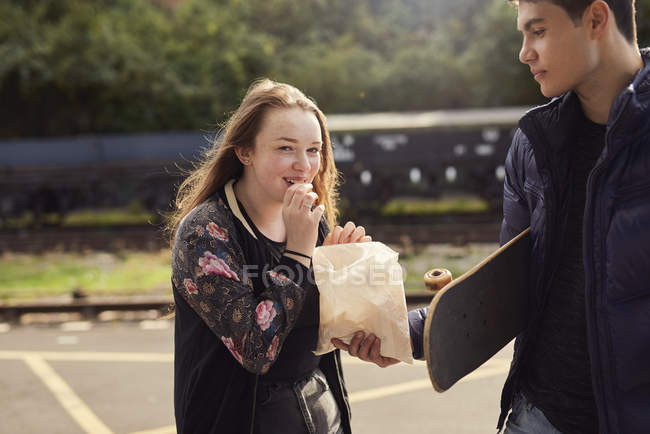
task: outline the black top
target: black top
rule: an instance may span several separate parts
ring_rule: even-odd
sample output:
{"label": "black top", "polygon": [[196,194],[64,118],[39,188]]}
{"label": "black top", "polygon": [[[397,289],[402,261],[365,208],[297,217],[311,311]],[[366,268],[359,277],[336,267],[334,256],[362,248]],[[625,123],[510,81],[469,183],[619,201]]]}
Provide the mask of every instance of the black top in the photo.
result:
{"label": "black top", "polygon": [[[318,293],[311,267],[307,276],[296,276],[295,282],[301,282],[301,286],[306,289],[306,296],[301,313],[292,331],[287,337],[275,362],[267,373],[260,378],[264,381],[273,382],[294,382],[307,376],[319,365],[320,357],[311,352],[316,349],[318,336],[319,310]],[[268,269],[273,269],[279,265],[284,252],[286,243],[271,240],[261,233],[247,214],[242,204],[238,201],[242,214],[257,237],[256,240],[238,220],[236,222],[245,255],[249,264],[253,264],[251,271],[259,264]],[[251,273],[251,278],[256,294],[263,292],[266,286],[264,269]],[[323,223],[319,227],[319,235],[317,245],[321,244],[325,237]],[[222,198],[226,199],[221,190]]]}
{"label": "black top", "polygon": [[558,267],[544,312],[540,331],[522,382],[523,392],[531,403],[542,411],[547,418],[556,428],[564,433],[598,433],[597,412],[593,390],[586,332],[585,275],[583,260],[583,218],[585,205],[587,179],[604,146],[606,127],[592,122],[583,116],[577,135],[578,139],[571,153],[570,195],[564,243]]}

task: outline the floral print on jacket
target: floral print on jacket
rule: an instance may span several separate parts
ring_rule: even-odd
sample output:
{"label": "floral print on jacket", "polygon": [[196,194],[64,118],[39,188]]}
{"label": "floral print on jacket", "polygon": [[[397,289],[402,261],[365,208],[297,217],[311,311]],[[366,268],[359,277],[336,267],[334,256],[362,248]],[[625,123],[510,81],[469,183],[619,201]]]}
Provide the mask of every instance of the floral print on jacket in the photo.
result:
{"label": "floral print on jacket", "polygon": [[285,275],[286,265],[266,271],[266,288],[264,292],[256,296],[251,281],[246,275],[244,253],[237,239],[237,232],[234,222],[235,217],[222,199],[215,197],[198,206],[183,219],[176,234],[172,255],[172,281],[174,288],[187,302],[241,365],[252,373],[265,374],[277,357],[284,341],[292,329],[301,310],[306,291]]}

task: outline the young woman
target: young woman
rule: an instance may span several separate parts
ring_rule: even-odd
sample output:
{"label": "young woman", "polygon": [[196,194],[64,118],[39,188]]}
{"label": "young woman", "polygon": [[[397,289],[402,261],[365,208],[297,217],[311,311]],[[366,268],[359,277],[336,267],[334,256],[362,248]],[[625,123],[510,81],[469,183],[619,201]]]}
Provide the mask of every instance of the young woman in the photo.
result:
{"label": "young woman", "polygon": [[313,354],[318,334],[318,290],[314,283],[310,258],[316,245],[368,241],[363,229],[349,223],[327,235],[336,215],[335,200],[337,175],[324,116],[314,103],[294,87],[265,79],[252,85],[241,104],[226,125],[221,143],[211,148],[203,162],[180,187],[170,227],[176,235],[173,241],[172,280],[176,305],[175,328],[175,367],[174,400],[178,433],[350,433],[350,414],[338,351],[320,357]]}

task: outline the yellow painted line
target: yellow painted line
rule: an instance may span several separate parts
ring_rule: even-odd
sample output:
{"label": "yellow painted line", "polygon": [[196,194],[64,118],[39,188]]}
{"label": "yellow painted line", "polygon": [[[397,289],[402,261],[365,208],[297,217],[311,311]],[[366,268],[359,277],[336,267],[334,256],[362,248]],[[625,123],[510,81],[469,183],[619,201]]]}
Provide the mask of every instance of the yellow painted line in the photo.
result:
{"label": "yellow painted line", "polygon": [[[351,403],[363,402],[418,390],[429,389],[433,390],[433,386],[428,378],[386,386],[350,393],[349,398]],[[459,381],[459,383],[467,382],[500,375],[507,373],[509,366],[509,361],[504,361],[508,363],[496,362],[481,368],[468,375]]]}
{"label": "yellow painted line", "polygon": [[171,426],[167,426],[151,430],[139,431],[131,433],[129,434],[176,434],[176,429],[175,425],[169,425]]}
{"label": "yellow painted line", "polygon": [[0,360],[5,359],[21,359],[32,356],[53,361],[84,361],[107,362],[173,362],[173,354],[169,353],[142,353],[120,352],[53,352],[31,351],[0,351]]}
{"label": "yellow painted line", "polygon": [[92,411],[54,370],[46,361],[37,356],[30,355],[23,358],[25,362],[32,370],[44,383],[60,403],[70,415],[81,427],[86,433],[99,434],[112,434],[112,432]]}

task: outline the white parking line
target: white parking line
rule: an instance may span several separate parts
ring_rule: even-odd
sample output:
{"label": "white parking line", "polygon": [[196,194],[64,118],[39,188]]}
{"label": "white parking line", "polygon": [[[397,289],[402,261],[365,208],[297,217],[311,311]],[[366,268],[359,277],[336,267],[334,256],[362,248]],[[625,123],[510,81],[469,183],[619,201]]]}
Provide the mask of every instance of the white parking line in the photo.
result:
{"label": "white parking line", "polygon": [[[429,378],[417,380],[355,392],[349,394],[350,403],[355,403],[378,399],[390,396],[422,389],[434,389]],[[505,374],[508,372],[510,361],[504,359],[503,362],[499,361],[490,361],[485,365],[463,378],[457,383],[462,383]]]}
{"label": "white parking line", "polygon": [[[46,361],[129,362],[146,362],[169,363],[173,362],[173,353],[94,352],[58,352],[36,351],[0,351],[0,360],[23,360],[44,383],[66,410],[87,433],[112,434],[111,430],[105,425],[54,370]],[[428,377],[416,380],[349,393],[349,398],[351,403],[363,402],[424,389],[433,389]],[[458,382],[462,383],[507,374],[510,364],[510,359],[491,359],[478,369]],[[176,432],[173,425],[150,430],[134,432],[130,434],[172,434]],[[368,363],[355,358],[345,357],[344,364]],[[421,361],[416,361],[413,367],[421,368],[427,364]],[[400,366],[410,366],[404,364]]]}
{"label": "white parking line", "polygon": [[62,336],[58,336],[56,340],[58,344],[63,345],[74,345],[79,343],[79,339],[77,336],[63,335]]}
{"label": "white parking line", "polygon": [[145,330],[168,330],[171,325],[171,321],[155,320],[144,320],[139,323],[140,329]]}
{"label": "white parking line", "polygon": [[26,357],[32,356],[41,358],[45,360],[68,361],[84,361],[107,362],[173,362],[173,354],[169,353],[142,353],[120,352],[53,352],[31,351],[0,351],[0,359],[22,359]]}
{"label": "white parking line", "polygon": [[32,370],[44,383],[70,415],[81,427],[86,433],[101,434],[112,434],[112,432],[92,411],[79,397],[70,387],[51,367],[46,361],[39,357],[31,355],[27,355],[23,359]]}
{"label": "white parking line", "polygon": [[167,426],[150,430],[140,431],[134,432],[129,434],[176,434],[176,427],[173,425],[169,425],[171,426]]}
{"label": "white parking line", "polygon": [[87,331],[92,329],[92,323],[89,321],[73,321],[69,322],[62,323],[60,327],[62,331]]}

